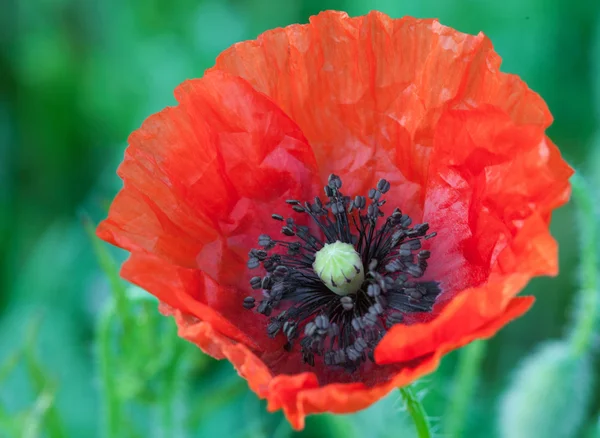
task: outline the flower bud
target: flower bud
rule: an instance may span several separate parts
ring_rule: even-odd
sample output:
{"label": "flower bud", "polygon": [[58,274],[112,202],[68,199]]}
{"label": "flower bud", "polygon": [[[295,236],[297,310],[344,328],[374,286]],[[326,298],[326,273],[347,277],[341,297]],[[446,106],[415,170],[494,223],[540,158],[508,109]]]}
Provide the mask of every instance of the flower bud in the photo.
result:
{"label": "flower bud", "polygon": [[552,342],[543,345],[539,350],[524,360],[514,376],[512,384],[504,395],[500,407],[500,438],[558,437],[563,438],[576,437],[585,420],[592,390],[592,371],[591,360],[588,355],[575,355],[567,342]]}

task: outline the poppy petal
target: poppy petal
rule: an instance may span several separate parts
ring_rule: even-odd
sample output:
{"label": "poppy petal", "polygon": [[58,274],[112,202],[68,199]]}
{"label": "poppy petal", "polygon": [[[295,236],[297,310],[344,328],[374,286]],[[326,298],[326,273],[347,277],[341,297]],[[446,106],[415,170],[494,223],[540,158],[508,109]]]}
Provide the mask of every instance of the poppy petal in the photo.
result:
{"label": "poppy petal", "polygon": [[[542,99],[517,77],[500,72],[500,58],[485,35],[469,36],[433,21],[406,17],[395,20],[377,12],[355,18],[330,10],[310,19],[310,23],[266,32],[254,41],[240,43],[225,51],[204,78],[185,82],[174,92],[179,104],[150,117],[132,137],[119,173],[125,182],[98,234],[101,238],[132,252],[121,275],[158,296],[163,312],[174,315],[181,335],[214,357],[229,359],[258,395],[267,399],[269,410],[282,409],[294,428],[303,428],[305,415],[321,412],[347,413],[364,408],[394,389],[436,369],[442,355],[473,340],[488,337],[532,306],[533,298],[514,298],[534,276],[557,274],[557,246],[548,229],[552,211],[566,202],[570,192],[568,180],[572,171],[544,132],[553,119]],[[383,177],[392,185],[380,210],[384,215],[396,207],[439,234],[435,239],[423,238],[422,280],[439,282],[442,291],[430,313],[408,313],[373,343],[375,362],[367,360],[363,343],[352,348],[364,355],[357,367],[335,366],[317,350],[317,360],[289,338],[311,318],[281,313],[291,322],[284,336],[267,337],[268,318],[242,309],[244,296],[250,293],[247,254],[261,234],[274,232],[270,213],[283,213],[284,199],[308,200],[320,192],[330,172],[344,179],[344,195],[363,195]],[[355,361],[348,343],[339,347],[343,360]]]}
{"label": "poppy petal", "polygon": [[282,409],[295,430],[303,429],[306,415],[325,412],[340,413],[349,413],[369,406],[396,388],[407,385],[422,375],[427,374],[435,370],[444,354],[474,340],[491,336],[509,321],[519,316],[528,310],[535,300],[531,297],[511,299],[503,314],[472,331],[454,344],[442,344],[437,352],[407,363],[393,378],[383,383],[370,387],[360,383],[332,384],[320,386],[314,373],[307,372],[293,375],[281,375],[273,376],[263,362],[242,344],[235,343],[214,330],[210,323],[191,320],[178,310],[170,309],[177,321],[180,336],[194,343],[214,357],[228,359],[242,377],[248,380],[250,388],[260,397],[267,399],[269,411]]}
{"label": "poppy petal", "polygon": [[[123,278],[151,293],[167,306],[181,310],[188,319],[209,323],[213,330],[231,341],[244,344],[257,354],[260,360],[272,366],[271,362],[281,355],[283,341],[268,337],[266,328],[267,322],[265,318],[258,318],[254,312],[245,311],[242,306],[243,299],[247,294],[246,290],[220,284],[199,269],[191,269],[168,263],[161,258],[151,253],[133,252],[123,266],[121,272]],[[301,363],[299,358],[297,362],[289,361],[298,368]]]}
{"label": "poppy petal", "polygon": [[286,197],[303,199],[312,196],[320,187],[316,174],[316,162],[312,151],[300,130],[270,99],[255,90],[241,78],[232,77],[222,72],[212,72],[201,79],[185,81],[175,92],[179,104],[149,117],[140,128],[132,134],[119,173],[125,185],[112,204],[108,219],[99,225],[98,236],[126,250],[152,252],[168,262],[188,268],[200,268],[220,284],[245,286],[247,280],[245,262],[248,250],[257,245],[256,238],[263,232],[274,228],[270,215],[282,207],[281,200]]}
{"label": "poppy petal", "polygon": [[425,195],[423,190],[429,173],[429,159],[432,154],[434,127],[445,108],[490,105],[497,107],[519,123],[535,124],[544,129],[553,120],[544,102],[517,77],[499,72],[500,59],[484,35],[471,36],[442,25],[436,21],[404,17],[396,20],[378,12],[351,18],[344,13],[328,11],[311,18],[310,24],[290,26],[265,32],[255,40],[237,43],[219,56],[214,69],[230,72],[246,79],[258,90],[268,95],[296,121],[314,148],[322,178],[333,172],[344,177],[350,193],[364,192],[372,187],[378,178],[387,178],[393,185],[388,197],[413,217],[421,217]]}
{"label": "poppy petal", "polygon": [[[428,275],[443,282],[444,294],[441,301],[445,301],[461,290],[482,284],[490,274],[499,270],[509,273],[516,271],[531,275],[556,275],[558,262],[556,246],[548,230],[551,211],[567,201],[570,193],[569,178],[573,170],[561,159],[558,150],[547,138],[540,127],[518,125],[503,112],[493,108],[466,110],[447,110],[441,117],[434,136],[434,152],[425,191],[427,198],[424,210],[424,220],[441,236],[431,243],[432,257],[429,264]],[[540,242],[540,247],[535,252],[531,242]]]}
{"label": "poppy petal", "polygon": [[459,339],[489,318],[501,313],[511,298],[524,288],[532,277],[540,275],[556,275],[558,268],[557,245],[547,229],[551,211],[568,200],[569,190],[568,178],[573,171],[559,157],[558,150],[536,126],[516,126],[505,113],[490,108],[473,110],[449,110],[440,118],[435,137],[435,156],[430,167],[432,174],[428,182],[425,218],[438,233],[430,261],[429,277],[441,280],[444,292],[438,301],[434,313],[438,315],[425,324],[397,325],[387,334],[376,349],[377,363],[390,363],[406,361],[435,351],[441,343]]}

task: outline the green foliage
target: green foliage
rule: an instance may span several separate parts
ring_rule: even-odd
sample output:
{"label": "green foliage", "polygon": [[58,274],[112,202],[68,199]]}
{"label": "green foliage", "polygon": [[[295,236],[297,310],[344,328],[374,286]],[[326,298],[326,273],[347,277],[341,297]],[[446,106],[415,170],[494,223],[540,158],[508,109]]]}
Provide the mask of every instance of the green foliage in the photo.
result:
{"label": "green foliage", "polygon": [[[121,184],[114,171],[123,155],[127,136],[147,115],[173,103],[173,88],[184,79],[201,75],[220,51],[237,41],[251,38],[269,28],[305,21],[321,9],[343,9],[356,16],[374,8],[395,16],[438,17],[443,23],[471,33],[486,32],[503,58],[503,70],[518,74],[547,100],[556,120],[549,133],[570,162],[587,164],[592,188],[599,185],[600,133],[596,131],[600,114],[600,3],[594,0],[507,0],[503,2],[363,0],[223,0],[161,0],[44,1],[24,2],[0,15],[0,204],[0,390],[0,437],[159,437],[226,436],[239,437],[338,436],[377,437],[414,436],[414,427],[398,393],[355,415],[310,417],[302,434],[292,432],[280,413],[267,414],[265,404],[254,396],[228,363],[214,361],[178,337],[172,320],[159,315],[155,301],[118,278],[118,267],[125,256],[93,238],[94,224],[106,215],[106,206]],[[580,267],[573,209],[568,207],[554,214],[552,230],[559,243],[561,274],[556,278],[534,280],[526,292],[540,298],[527,316],[507,327],[480,351],[470,349],[447,357],[439,370],[421,384],[429,391],[423,402],[441,436],[489,437],[499,420],[491,415],[510,375],[517,377],[504,397],[500,428],[504,436],[519,438],[517,427],[548,426],[555,417],[564,421],[555,431],[573,432],[580,424],[600,437],[600,424],[590,429],[595,420],[585,408],[588,398],[592,413],[600,408],[600,394],[585,388],[597,371],[597,354],[585,347],[583,356],[572,356],[573,344],[546,344],[513,374],[514,365],[536,344],[562,335],[572,326],[586,326],[590,314],[580,312],[584,300],[577,296]],[[533,394],[550,394],[541,400],[529,401]],[[541,410],[560,413],[541,419]],[[79,211],[89,212],[82,224]],[[514,411],[519,402],[526,408]]]}
{"label": "green foliage", "polygon": [[0,383],[6,380],[17,367],[20,361],[24,362],[28,379],[37,395],[32,405],[26,409],[17,413],[8,411],[4,406],[0,404],[0,431],[12,436],[21,436],[27,438],[33,438],[44,436],[51,438],[61,438],[67,436],[61,417],[54,403],[57,386],[55,381],[47,372],[37,356],[35,349],[35,340],[38,329],[38,321],[34,321],[34,325],[30,325],[26,345],[10,355],[0,367]]}
{"label": "green foliage", "polygon": [[600,301],[599,250],[598,246],[600,223],[595,211],[595,194],[581,174],[577,172],[572,178],[573,196],[579,215],[578,229],[580,240],[580,290],[577,298],[570,336],[565,340],[546,344],[536,353],[525,359],[516,374],[512,384],[503,397],[499,425],[503,437],[519,438],[538,435],[562,438],[576,437],[580,435],[586,420],[595,382],[593,367],[594,337],[600,322]]}
{"label": "green foliage", "polygon": [[512,384],[502,398],[499,425],[501,438],[528,438],[536,436],[545,437],[567,438],[579,436],[586,419],[593,389],[593,371],[591,357],[587,354],[576,356],[567,342],[551,342],[543,345],[536,354],[529,356],[521,365],[515,374]]}
{"label": "green foliage", "polygon": [[454,388],[446,409],[444,413],[444,431],[451,436],[461,436],[464,431],[470,405],[472,400],[476,393],[476,387],[478,383],[479,372],[485,353],[487,345],[485,341],[475,341],[461,350],[459,354],[459,360],[456,374],[453,383]]}

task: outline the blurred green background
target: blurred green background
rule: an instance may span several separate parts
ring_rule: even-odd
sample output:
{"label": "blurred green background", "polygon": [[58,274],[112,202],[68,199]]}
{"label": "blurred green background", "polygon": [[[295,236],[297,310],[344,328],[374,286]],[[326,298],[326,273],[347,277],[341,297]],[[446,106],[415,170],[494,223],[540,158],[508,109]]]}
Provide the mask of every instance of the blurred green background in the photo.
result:
{"label": "blurred green background", "polygon": [[[118,283],[108,253],[118,265],[125,255],[103,245],[93,246],[84,225],[88,216],[94,224],[104,216],[107,204],[121,186],[115,172],[123,153],[127,136],[148,115],[174,103],[172,91],[182,80],[199,76],[212,65],[217,54],[236,41],[253,38],[266,29],[303,21],[324,9],[340,9],[357,16],[375,8],[394,16],[438,17],[442,23],[468,33],[486,32],[504,60],[503,71],[516,73],[545,98],[556,120],[549,133],[570,162],[600,175],[600,141],[596,129],[600,115],[600,3],[596,0],[282,0],[103,0],[34,0],[0,5],[0,309],[0,437],[85,437],[110,436],[110,422],[118,425],[119,436],[192,437],[284,437],[293,435],[280,413],[269,415],[228,363],[214,361],[176,337],[172,322],[157,315],[156,303],[139,291]],[[566,336],[573,318],[578,288],[578,228],[571,204],[556,213],[552,228],[560,244],[560,277],[535,279],[526,291],[539,297],[533,310],[485,344],[466,351],[472,356],[481,355],[481,375],[459,436],[478,437],[510,436],[498,423],[504,421],[501,399],[511,384],[516,365],[543,341]],[[368,410],[348,417],[311,416],[303,436],[411,437],[415,434],[397,393]],[[450,436],[450,427],[460,353],[449,354],[438,371],[419,383],[424,403],[439,436]],[[600,436],[598,391],[592,391],[574,436]],[[108,413],[103,395],[107,387],[114,403]],[[587,376],[581,387],[591,387],[592,376]]]}

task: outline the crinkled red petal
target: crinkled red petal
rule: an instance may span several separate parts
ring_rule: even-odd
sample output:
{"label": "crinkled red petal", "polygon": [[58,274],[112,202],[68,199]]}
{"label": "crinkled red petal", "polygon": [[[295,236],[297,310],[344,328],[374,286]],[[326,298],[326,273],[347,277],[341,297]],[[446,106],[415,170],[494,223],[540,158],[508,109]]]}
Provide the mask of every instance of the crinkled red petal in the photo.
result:
{"label": "crinkled red petal", "polygon": [[[433,21],[406,17],[395,20],[376,12],[355,19],[338,12],[323,12],[306,24],[268,31],[255,41],[241,42],[224,52],[203,79],[185,82],[175,93],[180,104],[151,117],[132,135],[120,173],[125,182],[98,234],[104,239],[133,252],[122,274],[159,297],[173,309],[182,335],[216,358],[229,358],[257,394],[268,399],[270,409],[283,409],[295,428],[301,428],[306,414],[318,412],[350,412],[367,406],[393,389],[435,369],[442,355],[473,340],[489,336],[530,307],[532,298],[513,298],[533,276],[557,273],[557,247],[548,230],[551,212],[568,200],[571,170],[544,132],[553,119],[542,99],[515,76],[499,72],[500,60],[485,35],[468,36]],[[382,177],[393,183],[385,208],[399,207],[416,221],[427,221],[439,235],[429,242],[432,252],[426,279],[441,281],[443,293],[432,314],[415,316],[413,325],[395,325],[374,352],[379,366],[368,365],[351,378],[322,366],[304,368],[297,353],[282,355],[279,341],[266,338],[263,319],[242,310],[240,303],[248,291],[245,258],[259,234],[276,229],[269,219],[271,212],[280,212],[285,198],[308,199],[321,192],[320,182],[331,172],[342,176],[346,194],[362,194]]]}
{"label": "crinkled red petal", "polygon": [[233,364],[240,375],[247,380],[250,387],[259,397],[267,399],[269,411],[282,409],[293,427],[298,430],[303,429],[306,415],[325,412],[340,413],[349,413],[365,408],[386,395],[395,388],[405,386],[421,376],[436,369],[443,354],[475,340],[492,336],[508,322],[526,312],[534,302],[533,297],[513,298],[502,314],[451,343],[441,343],[435,352],[405,363],[401,370],[389,380],[371,387],[358,383],[319,385],[316,375],[310,372],[291,375],[273,375],[265,364],[243,344],[231,341],[213,328],[210,323],[198,320],[185,315],[179,310],[170,308],[166,312],[174,314],[179,328],[179,334],[197,345],[206,352],[217,358],[226,358]]}
{"label": "crinkled red petal", "polygon": [[[118,171],[125,185],[112,204],[108,218],[99,225],[98,234],[102,239],[132,252],[153,254],[163,262],[196,271],[197,287],[178,294],[186,294],[214,310],[235,325],[239,331],[251,333],[256,343],[267,349],[279,344],[270,340],[252,312],[244,312],[241,303],[248,292],[250,273],[246,267],[247,255],[250,248],[256,247],[259,234],[269,231],[279,235],[279,229],[270,216],[275,212],[282,212],[284,198],[308,199],[323,188],[318,180],[313,152],[300,130],[270,99],[254,90],[245,80],[220,72],[213,72],[200,79],[187,81],[176,90],[178,105],[164,110],[148,118],[140,128],[131,135],[124,160]],[[126,273],[133,276],[138,266],[135,258],[126,267]],[[175,285],[161,295],[175,293]],[[162,294],[158,288],[152,287],[153,294]]]}

